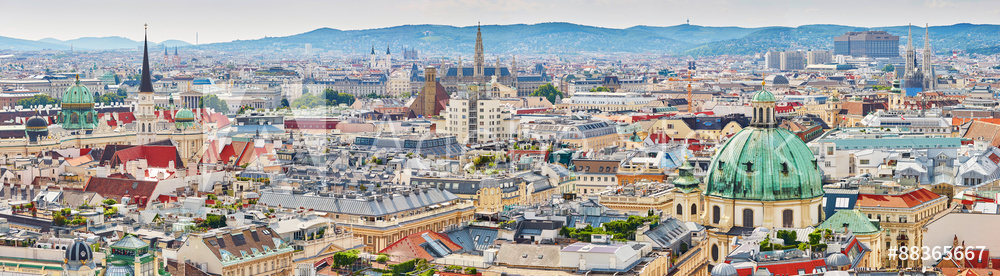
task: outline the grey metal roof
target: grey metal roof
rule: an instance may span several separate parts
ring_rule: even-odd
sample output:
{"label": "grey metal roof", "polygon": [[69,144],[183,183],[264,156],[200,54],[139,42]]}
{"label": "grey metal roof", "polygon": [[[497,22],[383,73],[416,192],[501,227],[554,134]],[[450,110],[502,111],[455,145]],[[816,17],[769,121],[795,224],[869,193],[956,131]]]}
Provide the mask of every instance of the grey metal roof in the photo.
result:
{"label": "grey metal roof", "polygon": [[428,207],[458,199],[452,192],[436,189],[427,189],[418,193],[414,192],[406,194],[395,194],[386,196],[379,201],[371,198],[341,198],[307,195],[300,195],[271,192],[262,192],[258,202],[270,206],[279,206],[284,208],[301,209],[312,209],[317,211],[370,216],[380,216]]}

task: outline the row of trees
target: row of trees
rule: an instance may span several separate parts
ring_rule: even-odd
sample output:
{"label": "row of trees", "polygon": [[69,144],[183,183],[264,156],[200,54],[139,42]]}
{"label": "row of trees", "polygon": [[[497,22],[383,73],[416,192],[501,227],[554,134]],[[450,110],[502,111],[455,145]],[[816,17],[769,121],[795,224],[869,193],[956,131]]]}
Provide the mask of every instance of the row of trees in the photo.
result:
{"label": "row of trees", "polygon": [[341,104],[351,105],[355,102],[355,98],[353,95],[345,93],[340,93],[331,89],[325,89],[321,96],[317,96],[310,93],[306,93],[297,99],[291,102],[290,107],[298,109],[301,108],[312,108],[322,106],[335,106]]}

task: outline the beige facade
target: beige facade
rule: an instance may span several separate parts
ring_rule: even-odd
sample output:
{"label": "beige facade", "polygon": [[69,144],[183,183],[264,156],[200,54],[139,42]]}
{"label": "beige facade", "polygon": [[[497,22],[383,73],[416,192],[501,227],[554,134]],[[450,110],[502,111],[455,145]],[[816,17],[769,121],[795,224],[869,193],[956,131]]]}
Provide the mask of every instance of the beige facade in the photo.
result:
{"label": "beige facade", "polygon": [[[923,246],[924,227],[935,215],[946,210],[948,198],[944,197],[939,197],[911,207],[870,206],[861,202],[855,207],[871,219],[877,219],[884,234],[884,249],[915,246],[919,248]],[[909,260],[889,259],[887,254],[880,254],[883,262],[887,268],[918,267],[922,265],[920,261]]]}

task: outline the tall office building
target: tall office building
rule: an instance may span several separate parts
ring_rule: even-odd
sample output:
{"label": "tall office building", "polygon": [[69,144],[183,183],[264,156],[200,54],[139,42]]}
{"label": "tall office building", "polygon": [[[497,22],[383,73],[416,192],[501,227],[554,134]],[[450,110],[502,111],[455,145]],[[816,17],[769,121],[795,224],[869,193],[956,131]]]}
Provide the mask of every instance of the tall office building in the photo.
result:
{"label": "tall office building", "polygon": [[805,68],[805,56],[803,52],[797,51],[773,51],[765,54],[765,64],[767,69],[792,70],[800,70]]}
{"label": "tall office building", "polygon": [[832,62],[832,56],[831,52],[827,51],[808,51],[807,54],[807,64],[809,65],[820,64],[824,64]]}
{"label": "tall office building", "polygon": [[892,35],[885,31],[865,31],[863,32],[849,32],[834,38],[834,55],[844,55],[856,57],[889,58],[899,56],[899,37]]}
{"label": "tall office building", "polygon": [[781,53],[780,58],[780,69],[784,71],[796,70],[800,70],[804,69],[806,60],[803,52],[799,51],[786,51]]}

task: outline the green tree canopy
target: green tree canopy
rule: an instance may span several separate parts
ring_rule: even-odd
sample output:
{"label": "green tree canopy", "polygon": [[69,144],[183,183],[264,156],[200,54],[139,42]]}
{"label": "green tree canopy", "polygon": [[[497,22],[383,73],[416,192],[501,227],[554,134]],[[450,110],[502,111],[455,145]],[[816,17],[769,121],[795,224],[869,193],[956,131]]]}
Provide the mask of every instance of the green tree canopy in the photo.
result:
{"label": "green tree canopy", "polygon": [[325,100],[322,99],[310,93],[306,93],[301,96],[293,101],[290,105],[293,108],[300,109],[304,109],[313,108],[319,106],[325,105]]}
{"label": "green tree canopy", "polygon": [[883,72],[891,72],[895,71],[895,68],[893,64],[886,64],[882,69]]}
{"label": "green tree canopy", "polygon": [[28,98],[18,100],[16,104],[28,108],[39,107],[41,106],[58,104],[59,100],[43,94],[38,94]]}
{"label": "green tree canopy", "polygon": [[202,97],[199,101],[199,107],[204,108],[212,108],[217,112],[224,113],[228,113],[229,110],[228,105],[225,100],[219,99],[215,94],[210,94]]}
{"label": "green tree canopy", "polygon": [[98,98],[96,102],[101,103],[105,105],[108,105],[112,103],[124,103],[126,98],[120,95],[116,92],[110,92],[104,94],[99,97]]}
{"label": "green tree canopy", "polygon": [[609,88],[603,86],[599,86],[594,88],[593,88],[588,91],[592,92],[611,92]]}
{"label": "green tree canopy", "polygon": [[327,105],[335,106],[336,105],[343,104],[350,105],[354,103],[355,99],[353,95],[345,93],[338,93],[337,91],[330,89],[325,89],[323,93],[323,97],[326,101]]}
{"label": "green tree canopy", "polygon": [[544,97],[550,102],[554,104],[557,98],[563,97],[562,92],[558,91],[551,83],[547,83],[540,86],[540,87],[530,94],[530,96],[539,96]]}

